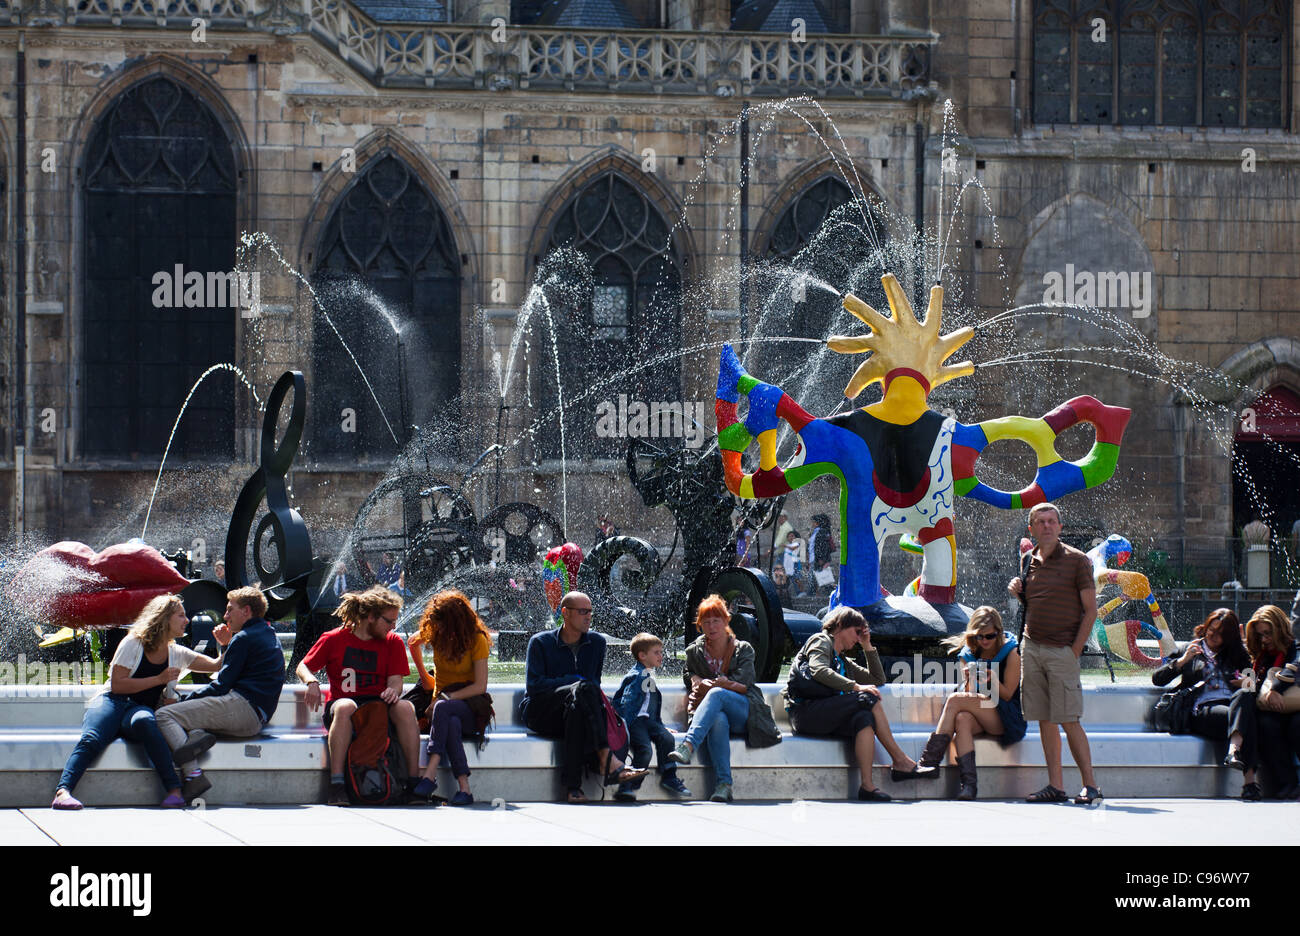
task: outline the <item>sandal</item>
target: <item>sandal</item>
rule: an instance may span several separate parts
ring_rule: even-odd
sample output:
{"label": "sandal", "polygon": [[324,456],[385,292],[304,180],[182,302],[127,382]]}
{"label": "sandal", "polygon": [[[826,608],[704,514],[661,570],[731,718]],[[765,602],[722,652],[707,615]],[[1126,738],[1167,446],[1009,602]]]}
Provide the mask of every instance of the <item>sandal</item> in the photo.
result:
{"label": "sandal", "polygon": [[1258,782],[1250,782],[1243,785],[1241,793],[1241,800],[1249,802],[1258,802],[1263,799],[1262,790]]}
{"label": "sandal", "polygon": [[603,782],[605,786],[621,784],[636,780],[645,776],[649,773],[649,768],[644,768],[638,769],[625,765],[614,772],[605,774]]}
{"label": "sandal", "polygon": [[587,798],[580,788],[575,788],[568,791],[567,796],[567,802],[571,804],[584,804],[588,802]]}
{"label": "sandal", "polygon": [[1026,797],[1025,801],[1029,803],[1060,803],[1069,801],[1069,797],[1064,791],[1049,784],[1040,790]]}
{"label": "sandal", "polygon": [[1078,795],[1075,796],[1073,802],[1078,805],[1090,805],[1095,801],[1103,799],[1103,795],[1099,788],[1085,785]]}

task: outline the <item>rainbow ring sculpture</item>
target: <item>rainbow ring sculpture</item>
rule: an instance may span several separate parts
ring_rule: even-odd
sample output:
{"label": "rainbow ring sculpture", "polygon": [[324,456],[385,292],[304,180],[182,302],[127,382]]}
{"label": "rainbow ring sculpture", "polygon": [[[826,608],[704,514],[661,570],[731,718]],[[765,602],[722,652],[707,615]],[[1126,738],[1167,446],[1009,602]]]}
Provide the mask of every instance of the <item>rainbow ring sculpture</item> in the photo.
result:
{"label": "rainbow ring sculpture", "polygon": [[[1139,635],[1158,640],[1161,656],[1169,656],[1177,649],[1162,611],[1152,592],[1148,578],[1140,572],[1115,570],[1108,567],[1110,560],[1121,566],[1131,557],[1132,547],[1128,540],[1116,533],[1086,553],[1094,565],[1095,580],[1099,593],[1106,585],[1118,585],[1121,593],[1099,607],[1092,635],[1103,650],[1119,658],[1143,667],[1153,668],[1160,665],[1162,659],[1150,657],[1137,647],[1136,641]],[[1152,617],[1152,623],[1131,619],[1106,624],[1104,619],[1124,603],[1131,600],[1145,602]]]}
{"label": "rainbow ring sculpture", "polygon": [[[946,366],[943,362],[975,334],[969,326],[941,337],[943,287],[932,286],[925,322],[918,322],[905,292],[891,273],[882,280],[893,316],[886,317],[850,293],[842,305],[871,329],[867,336],[831,337],[826,344],[837,353],[872,353],[849,380],[844,396],[854,400],[870,383],[882,382],[885,397],[875,404],[824,419],[813,417],[778,387],[748,375],[729,344],[722,351],[715,412],[727,488],[741,498],[768,498],[787,494],[826,474],[840,479],[840,581],[829,604],[865,607],[882,600],[879,572],[880,550],[889,534],[910,533],[920,545],[924,556],[918,595],[933,606],[955,603],[956,549],[952,520],[955,496],[967,496],[1004,509],[1024,508],[1101,484],[1112,476],[1130,409],[1105,405],[1088,395],[1074,398],[1041,418],[1009,416],[968,426],[928,408],[928,394],[942,383],[974,373],[971,361]],[[975,474],[974,464],[988,443],[1014,438],[1028,443],[1038,456],[1034,483],[1018,493],[1004,492],[981,483]],[[1064,461],[1055,449],[1056,435],[1081,421],[1093,425],[1096,437],[1090,452],[1077,462]],[[776,456],[777,427],[782,419],[799,435],[799,449],[787,465],[778,468]],[[757,440],[760,468],[750,474],[743,471],[742,454]],[[737,416],[737,406],[743,394],[749,407],[743,422]]]}

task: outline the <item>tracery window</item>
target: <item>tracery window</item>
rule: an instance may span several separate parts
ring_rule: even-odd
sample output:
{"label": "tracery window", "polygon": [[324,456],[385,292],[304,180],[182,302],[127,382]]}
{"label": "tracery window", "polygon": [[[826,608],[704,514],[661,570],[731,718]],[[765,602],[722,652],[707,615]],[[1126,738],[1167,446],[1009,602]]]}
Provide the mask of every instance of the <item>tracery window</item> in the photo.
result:
{"label": "tracery window", "polygon": [[1033,102],[1034,120],[1039,123],[1120,124],[1188,126],[1282,127],[1286,111],[1290,6],[1285,0],[1035,0]]}

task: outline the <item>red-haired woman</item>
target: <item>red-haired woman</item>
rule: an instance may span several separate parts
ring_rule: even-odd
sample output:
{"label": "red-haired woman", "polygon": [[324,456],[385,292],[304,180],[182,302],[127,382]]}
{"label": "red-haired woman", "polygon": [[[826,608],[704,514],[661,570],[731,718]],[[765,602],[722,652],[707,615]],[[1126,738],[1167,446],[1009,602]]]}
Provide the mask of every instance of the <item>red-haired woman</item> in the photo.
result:
{"label": "red-haired woman", "polygon": [[725,600],[717,594],[706,596],[697,609],[696,625],[702,635],[686,649],[685,681],[689,692],[688,709],[692,700],[699,700],[691,712],[690,725],[685,738],[669,756],[671,761],[689,764],[697,747],[704,743],[716,774],[716,786],[710,799],[715,802],[729,802],[733,799],[730,763],[730,734],[744,730],[750,746],[764,747],[779,743],[781,736],[761,690],[756,684],[755,651],[751,645],[737,638],[729,625],[730,614]]}
{"label": "red-haired woman", "polygon": [[[434,701],[431,712],[427,767],[413,792],[416,797],[431,798],[436,790],[436,772],[443,758],[448,759],[460,790],[449,801],[452,806],[471,805],[474,801],[469,789],[469,770],[463,744],[463,736],[482,734],[476,710],[482,708],[481,698],[487,691],[490,636],[465,595],[458,591],[441,591],[430,600],[420,621],[418,631],[409,639],[409,647],[423,686],[434,693]],[[433,652],[434,671],[432,675],[426,670],[422,651],[427,644]]]}

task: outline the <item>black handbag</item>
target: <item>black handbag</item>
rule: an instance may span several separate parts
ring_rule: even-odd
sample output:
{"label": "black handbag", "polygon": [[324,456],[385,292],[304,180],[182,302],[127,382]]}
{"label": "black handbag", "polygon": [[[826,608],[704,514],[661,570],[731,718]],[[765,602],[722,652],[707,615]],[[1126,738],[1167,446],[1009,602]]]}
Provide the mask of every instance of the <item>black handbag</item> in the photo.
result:
{"label": "black handbag", "polygon": [[811,675],[809,664],[802,647],[792,665],[787,682],[787,697],[795,703],[837,696],[839,692],[815,680]]}
{"label": "black handbag", "polygon": [[1190,723],[1195,707],[1195,700],[1205,683],[1203,679],[1194,685],[1163,694],[1157,702],[1153,711],[1153,721],[1156,729],[1172,734],[1190,734]]}

